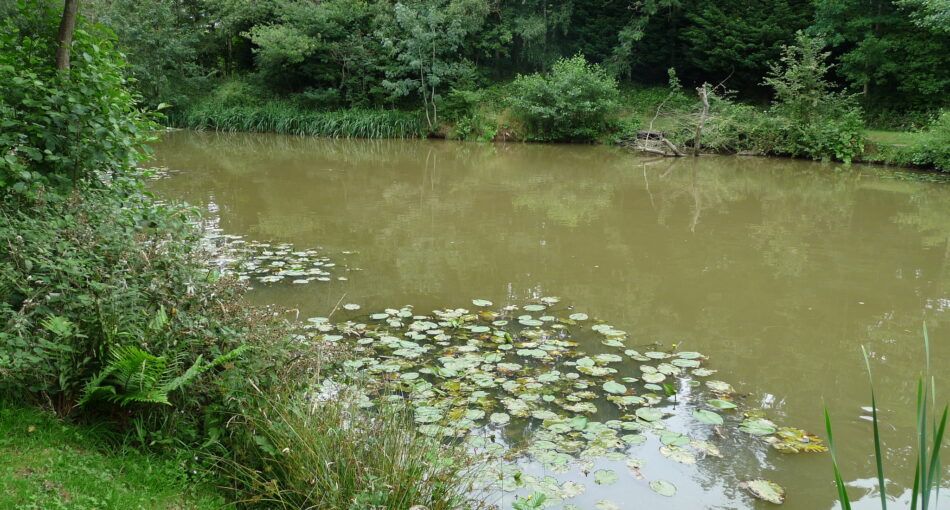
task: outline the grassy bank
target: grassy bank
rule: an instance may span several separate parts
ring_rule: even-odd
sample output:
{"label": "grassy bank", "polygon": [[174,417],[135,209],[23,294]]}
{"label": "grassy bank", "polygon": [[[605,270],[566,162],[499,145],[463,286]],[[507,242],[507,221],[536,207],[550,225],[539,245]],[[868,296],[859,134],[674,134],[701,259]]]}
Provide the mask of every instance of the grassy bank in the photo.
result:
{"label": "grassy bank", "polygon": [[108,427],[103,425],[92,427],[69,425],[50,414],[0,401],[0,488],[0,509],[116,509],[209,509],[221,507],[226,502],[217,489],[192,478],[186,460],[143,453],[139,450],[110,447]]}

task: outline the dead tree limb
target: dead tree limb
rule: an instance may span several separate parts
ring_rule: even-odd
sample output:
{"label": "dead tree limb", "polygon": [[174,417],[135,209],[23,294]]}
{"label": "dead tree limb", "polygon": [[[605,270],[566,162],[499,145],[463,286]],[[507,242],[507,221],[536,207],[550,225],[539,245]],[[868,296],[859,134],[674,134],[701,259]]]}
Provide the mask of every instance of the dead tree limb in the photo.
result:
{"label": "dead tree limb", "polygon": [[696,128],[693,146],[693,156],[699,156],[700,152],[702,132],[706,120],[708,115],[709,107],[707,85],[705,82],[701,87],[697,87],[696,90],[703,104],[703,108]]}

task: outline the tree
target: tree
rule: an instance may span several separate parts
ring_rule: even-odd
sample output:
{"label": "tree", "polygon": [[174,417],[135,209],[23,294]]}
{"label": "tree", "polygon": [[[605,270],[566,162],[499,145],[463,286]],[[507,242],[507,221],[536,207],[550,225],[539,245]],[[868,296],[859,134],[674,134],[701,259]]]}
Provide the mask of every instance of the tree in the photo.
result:
{"label": "tree", "polygon": [[78,8],[79,0],[65,0],[62,18],[58,29],[56,57],[56,70],[65,70],[69,68],[70,64],[70,51],[78,13]]}
{"label": "tree", "polygon": [[489,12],[486,0],[409,0],[405,3],[395,3],[392,20],[380,32],[384,46],[397,63],[388,67],[383,85],[394,100],[415,93],[421,100],[430,130],[438,123],[438,105],[441,90],[445,88],[451,80],[464,74],[469,63],[458,59],[459,52],[468,38],[480,30]]}

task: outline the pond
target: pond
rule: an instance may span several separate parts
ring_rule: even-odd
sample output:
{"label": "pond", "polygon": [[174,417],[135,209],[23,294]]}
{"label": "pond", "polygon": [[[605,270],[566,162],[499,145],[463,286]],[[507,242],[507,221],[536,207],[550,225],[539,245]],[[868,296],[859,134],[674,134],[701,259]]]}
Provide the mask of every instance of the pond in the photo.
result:
{"label": "pond", "polygon": [[[950,186],[876,168],[776,159],[710,156],[659,160],[604,146],[457,143],[425,140],[335,140],[262,134],[226,134],[180,131],[166,133],[151,164],[168,168],[169,177],[152,183],[158,195],[198,205],[219,232],[258,242],[291,245],[284,251],[310,252],[320,269],[268,283],[255,274],[250,300],[299,310],[301,318],[325,316],[342,303],[361,305],[360,311],[339,308],[333,319],[369,320],[365,314],[412,305],[415,315],[447,308],[481,309],[473,300],[491,301],[493,308],[539,302],[560,319],[580,312],[626,332],[623,349],[612,349],[602,336],[577,334],[577,349],[593,355],[627,350],[701,352],[703,365],[736,390],[728,395],[745,413],[824,436],[823,405],[832,414],[843,472],[861,508],[874,508],[876,500],[868,382],[860,348],[866,345],[873,365],[892,495],[903,493],[913,477],[914,406],[917,378],[925,363],[921,327],[927,323],[940,398],[950,390],[941,368],[950,354]],[[544,463],[523,463],[525,476],[580,484],[587,489],[564,502],[584,508],[717,509],[767,508],[739,487],[741,481],[765,477],[788,490],[784,508],[811,510],[837,507],[829,453],[784,454],[735,427],[702,432],[723,456],[695,455],[695,464],[659,451],[662,439],[651,431],[646,442],[628,445],[627,457],[643,461],[631,471],[619,454],[551,472]],[[505,431],[506,442],[543,430],[538,420],[515,420]],[[640,362],[628,355],[612,366],[619,376],[641,376]],[[677,389],[684,402],[707,387],[689,385],[690,375]],[[624,414],[601,406],[587,418],[607,422]],[[493,493],[490,501],[506,507],[520,491]],[[649,483],[663,480],[677,488],[673,498]],[[674,414],[669,429],[699,426]],[[748,419],[722,411],[729,425]],[[559,303],[538,301],[555,295]]]}

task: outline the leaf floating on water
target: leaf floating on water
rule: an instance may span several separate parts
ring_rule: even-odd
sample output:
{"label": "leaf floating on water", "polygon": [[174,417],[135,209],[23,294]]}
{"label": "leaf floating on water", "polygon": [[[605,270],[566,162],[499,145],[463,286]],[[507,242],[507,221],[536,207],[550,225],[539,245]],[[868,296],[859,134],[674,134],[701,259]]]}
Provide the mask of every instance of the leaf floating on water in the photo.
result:
{"label": "leaf floating on water", "polygon": [[502,425],[507,424],[510,420],[510,416],[505,413],[493,413],[489,418],[491,422],[495,424]]}
{"label": "leaf floating on water", "polygon": [[660,439],[661,443],[668,446],[687,446],[690,442],[690,438],[680,433],[669,431],[665,431],[661,434]]}
{"label": "leaf floating on water", "polygon": [[660,448],[661,454],[670,459],[676,462],[688,465],[696,464],[697,460],[693,454],[686,450],[675,446],[665,446]]}
{"label": "leaf floating on water", "polygon": [[523,309],[523,310],[531,312],[536,312],[545,310],[547,308],[543,305],[527,305],[521,308]]}
{"label": "leaf floating on water", "polygon": [[714,425],[719,425],[724,423],[723,418],[718,414],[711,411],[700,409],[698,409],[693,412],[693,417],[698,420],[702,422]]}
{"label": "leaf floating on water", "polygon": [[594,505],[597,510],[620,510],[620,507],[616,504],[609,500],[601,499]]}
{"label": "leaf floating on water", "polygon": [[637,409],[635,414],[639,418],[646,421],[651,422],[659,420],[662,418],[664,413],[661,410],[649,407],[642,407]]}
{"label": "leaf floating on water", "polygon": [[347,303],[349,304],[344,304],[343,307],[345,310],[352,311],[358,310],[362,307],[360,305],[351,303]]}
{"label": "leaf floating on water", "polygon": [[776,483],[765,479],[754,479],[740,483],[739,487],[747,491],[755,497],[774,504],[782,504],[786,497],[786,492],[784,488]]}
{"label": "leaf floating on water", "polygon": [[490,306],[493,304],[491,301],[482,299],[474,299],[473,301],[472,299],[472,304],[479,307],[485,307]]}
{"label": "leaf floating on water", "polygon": [[712,399],[708,401],[707,400],[706,404],[717,409],[725,410],[734,409],[738,406],[731,401],[726,400],[722,399]]}
{"label": "leaf floating on water", "polygon": [[801,429],[790,427],[780,427],[774,435],[765,439],[765,441],[770,443],[773,447],[783,453],[798,453],[805,452],[809,453],[824,452],[828,449],[820,438],[808,432]]}
{"label": "leaf floating on water", "polygon": [[684,359],[691,360],[701,358],[703,357],[701,353],[689,351],[684,351],[676,353],[677,357]]}
{"label": "leaf floating on water", "polygon": [[599,469],[594,474],[594,479],[596,484],[603,485],[610,485],[616,482],[618,478],[617,472],[607,469]]}
{"label": "leaf floating on water", "polygon": [[729,384],[722,381],[715,380],[705,381],[706,388],[707,387],[714,392],[719,393],[729,394],[735,392],[734,388]]}
{"label": "leaf floating on water", "polygon": [[766,419],[759,418],[757,419],[751,419],[740,423],[739,428],[741,430],[752,435],[767,435],[774,434],[777,430],[776,424]]}
{"label": "leaf floating on water", "polygon": [[717,446],[707,441],[703,440],[694,440],[690,442],[690,446],[699,452],[705,455],[717,457],[722,459],[723,455]]}
{"label": "leaf floating on water", "polygon": [[585,321],[589,318],[587,314],[583,313],[574,313],[569,316],[569,319],[576,321]]}
{"label": "leaf floating on water", "polygon": [[670,497],[674,496],[676,492],[676,487],[671,483],[667,481],[663,480],[656,480],[650,482],[650,488],[655,492],[663,496]]}
{"label": "leaf floating on water", "polygon": [[608,381],[603,384],[603,388],[606,392],[614,394],[623,394],[627,392],[627,388],[623,385],[619,383],[612,381]]}

